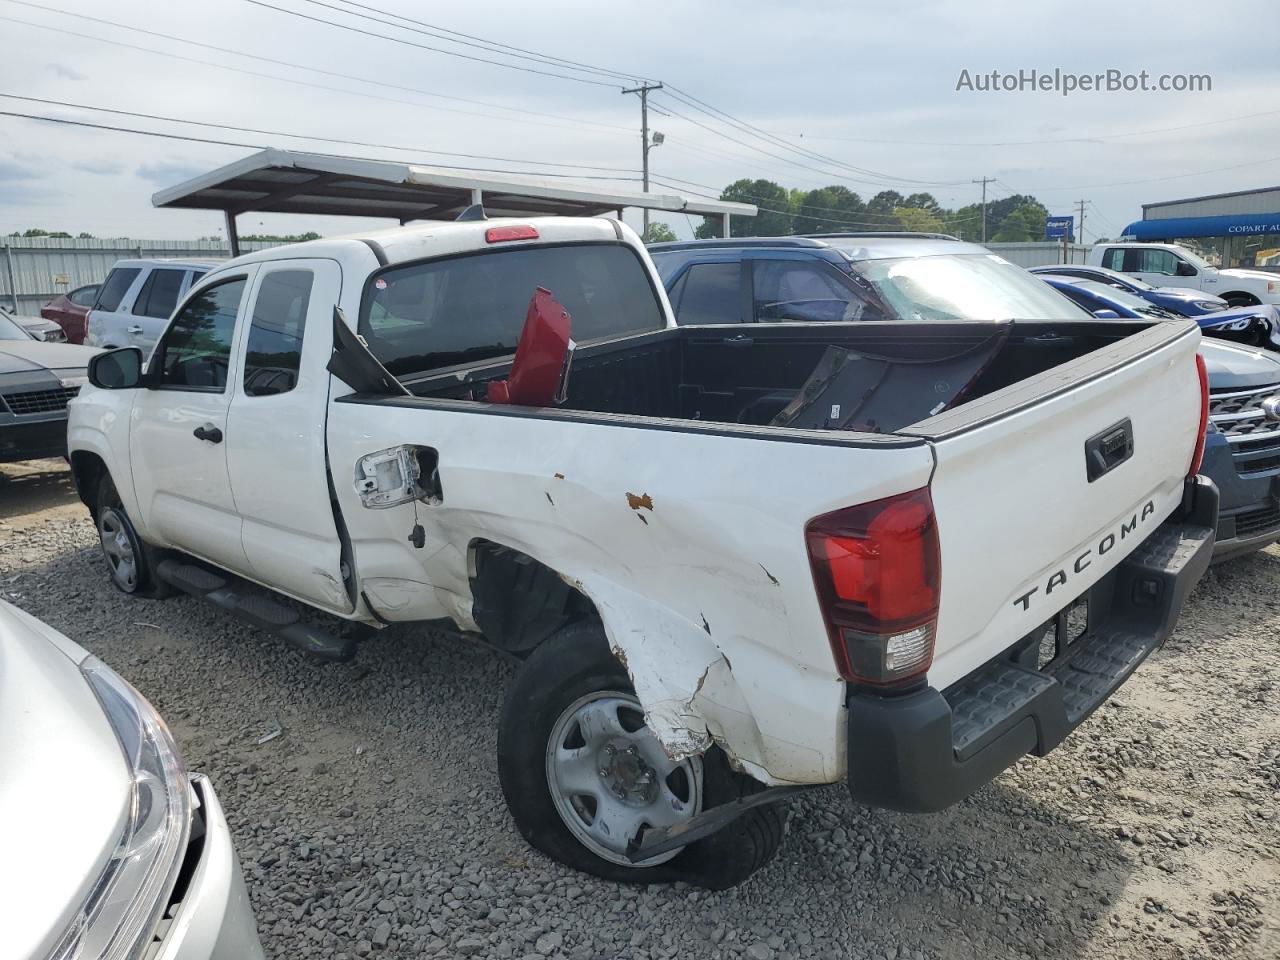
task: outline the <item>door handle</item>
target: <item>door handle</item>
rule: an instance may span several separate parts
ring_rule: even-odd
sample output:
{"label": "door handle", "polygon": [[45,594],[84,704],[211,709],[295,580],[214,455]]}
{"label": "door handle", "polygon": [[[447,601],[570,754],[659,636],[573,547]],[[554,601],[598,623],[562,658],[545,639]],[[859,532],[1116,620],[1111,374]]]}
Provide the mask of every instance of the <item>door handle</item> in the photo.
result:
{"label": "door handle", "polygon": [[195,429],[193,434],[197,439],[215,444],[221,443],[223,439],[223,433],[218,427],[211,423],[208,423]]}
{"label": "door handle", "polygon": [[142,326],[134,324],[128,327],[127,332],[131,334],[141,334],[143,330]]}

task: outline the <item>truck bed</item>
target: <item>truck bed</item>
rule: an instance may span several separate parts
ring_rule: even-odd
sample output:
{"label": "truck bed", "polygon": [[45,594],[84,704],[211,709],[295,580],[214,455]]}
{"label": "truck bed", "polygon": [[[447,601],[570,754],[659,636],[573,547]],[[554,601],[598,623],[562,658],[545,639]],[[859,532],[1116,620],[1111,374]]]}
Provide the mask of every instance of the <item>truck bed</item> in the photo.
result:
{"label": "truck bed", "polygon": [[[860,403],[874,390],[873,409],[841,425],[843,429],[890,434],[942,412],[953,410],[1066,364],[1139,336],[1153,325],[1135,321],[1048,322],[925,324],[893,323],[767,325],[676,328],[579,348],[573,362],[564,410],[734,424],[829,427],[836,424],[786,421],[785,413],[832,349],[847,351],[865,364],[867,390],[858,392]],[[404,379],[404,384],[415,396],[459,400],[481,400],[486,382],[506,376],[511,365],[505,361]],[[1125,352],[1141,348],[1136,342],[1124,345]]]}

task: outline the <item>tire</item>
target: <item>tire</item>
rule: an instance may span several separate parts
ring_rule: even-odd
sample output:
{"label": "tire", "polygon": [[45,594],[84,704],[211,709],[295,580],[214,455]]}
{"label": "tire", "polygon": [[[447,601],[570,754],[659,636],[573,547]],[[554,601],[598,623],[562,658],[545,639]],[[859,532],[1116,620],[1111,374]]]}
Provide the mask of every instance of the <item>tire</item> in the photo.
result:
{"label": "tire", "polygon": [[171,586],[154,575],[156,552],[139,537],[121,502],[119,495],[110,477],[105,475],[100,481],[93,514],[110,581],[118,590],[131,596],[158,599],[170,596],[174,590]]}
{"label": "tire", "polygon": [[[774,857],[785,833],[786,809],[781,802],[751,809],[716,834],[643,864],[630,864],[622,854],[620,840],[610,837],[612,850],[602,841],[607,815],[634,819],[687,817],[762,789],[755,780],[732,771],[723,752],[716,746],[702,756],[673,765],[646,726],[626,671],[612,654],[600,623],[589,621],[567,625],[542,643],[518,670],[503,702],[498,741],[498,767],[502,790],[518,830],[533,847],[565,865],[608,880],[643,884],[682,881],[719,891],[740,884]],[[595,798],[560,785],[563,763],[567,783],[575,771],[583,778],[575,781],[594,792]],[[574,771],[570,757],[576,744],[599,747],[581,757],[586,769]],[[616,737],[594,718],[607,716],[620,725]],[[608,795],[609,784],[625,792],[625,799]],[[588,719],[589,741],[577,720]]]}

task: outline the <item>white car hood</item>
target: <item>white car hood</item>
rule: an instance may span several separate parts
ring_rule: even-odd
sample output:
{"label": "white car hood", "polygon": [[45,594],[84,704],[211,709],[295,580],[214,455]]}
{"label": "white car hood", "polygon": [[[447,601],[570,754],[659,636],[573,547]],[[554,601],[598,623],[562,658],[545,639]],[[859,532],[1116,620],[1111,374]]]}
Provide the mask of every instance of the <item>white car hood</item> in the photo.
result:
{"label": "white car hood", "polygon": [[1254,281],[1268,282],[1280,282],[1280,274],[1237,268],[1227,268],[1218,271],[1220,276],[1224,276]]}
{"label": "white car hood", "polygon": [[101,351],[95,348],[79,345],[28,340],[0,340],[0,373],[16,372],[45,369],[54,370],[83,370],[87,367],[89,359]]}
{"label": "white car hood", "polygon": [[35,619],[0,600],[0,835],[3,839],[5,868],[0,873],[0,912],[4,917],[4,955],[44,957],[52,950],[100,874],[123,831],[131,786],[121,747],[98,700],[77,666],[88,653]]}

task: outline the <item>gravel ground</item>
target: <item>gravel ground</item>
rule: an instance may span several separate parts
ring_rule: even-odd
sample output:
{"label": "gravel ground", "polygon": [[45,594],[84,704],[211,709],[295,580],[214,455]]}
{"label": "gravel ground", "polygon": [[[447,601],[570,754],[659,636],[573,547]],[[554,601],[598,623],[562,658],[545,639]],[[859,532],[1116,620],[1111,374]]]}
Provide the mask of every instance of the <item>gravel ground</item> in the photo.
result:
{"label": "gravel ground", "polygon": [[1196,592],[1176,634],[1104,708],[1047,759],[1028,759],[952,810],[929,816],[907,816],[858,808],[840,787],[823,788],[793,805],[788,837],[778,860],[737,890],[715,894],[679,885],[637,890],[570,872],[525,846],[508,818],[495,774],[495,730],[510,667],[489,652],[422,631],[390,629],[365,645],[354,664],[320,665],[190,599],[130,600],[110,588],[99,561],[94,533],[60,463],[0,467],[0,593],[104,658],[149,696],[173,727],[191,768],[209,773],[230,820],[269,957],[745,957],[754,960],[794,957],[950,958],[1280,957],[1280,595],[1280,549],[1213,569]]}

